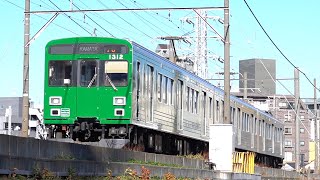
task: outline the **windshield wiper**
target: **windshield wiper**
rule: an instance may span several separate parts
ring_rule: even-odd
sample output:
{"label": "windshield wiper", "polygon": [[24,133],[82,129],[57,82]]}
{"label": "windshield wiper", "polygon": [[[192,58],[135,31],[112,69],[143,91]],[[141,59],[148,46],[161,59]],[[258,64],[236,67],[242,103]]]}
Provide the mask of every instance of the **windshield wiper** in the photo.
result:
{"label": "windshield wiper", "polygon": [[90,88],[97,76],[97,74],[95,74],[92,78],[90,82],[91,83],[89,83],[87,88]]}
{"label": "windshield wiper", "polygon": [[115,91],[117,91],[117,89],[111,80],[107,73],[106,72],[106,77],[109,82]]}

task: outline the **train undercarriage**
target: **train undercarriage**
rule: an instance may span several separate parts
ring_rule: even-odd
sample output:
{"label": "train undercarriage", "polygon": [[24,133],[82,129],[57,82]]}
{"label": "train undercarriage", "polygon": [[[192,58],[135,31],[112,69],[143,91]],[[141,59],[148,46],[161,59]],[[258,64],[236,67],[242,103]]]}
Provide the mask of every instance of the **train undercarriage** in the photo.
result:
{"label": "train undercarriage", "polygon": [[158,153],[172,155],[204,154],[204,156],[208,156],[208,150],[209,146],[208,142],[204,142],[199,140],[193,139],[172,134],[145,128],[134,125],[102,125],[97,122],[91,123],[87,121],[79,121],[73,125],[50,125],[48,138],[66,139],[83,142],[96,142],[103,143],[103,147],[116,148],[121,148],[153,153]]}

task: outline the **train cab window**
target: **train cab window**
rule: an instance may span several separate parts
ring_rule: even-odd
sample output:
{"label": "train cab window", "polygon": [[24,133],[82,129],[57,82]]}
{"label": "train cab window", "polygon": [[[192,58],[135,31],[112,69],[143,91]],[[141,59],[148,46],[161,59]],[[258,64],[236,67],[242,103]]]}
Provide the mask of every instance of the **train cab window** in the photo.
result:
{"label": "train cab window", "polygon": [[81,60],[80,71],[80,86],[88,87],[95,86],[96,86],[97,78],[97,70],[96,61],[94,60],[83,60],[82,62]]}
{"label": "train cab window", "polygon": [[76,85],[76,75],[75,73],[76,65],[75,61],[50,61],[49,64],[49,73],[48,71],[49,77],[49,86],[72,86]]}
{"label": "train cab window", "polygon": [[128,82],[128,62],[126,61],[107,61],[105,62],[104,79],[104,85],[107,86],[111,86],[114,88],[116,88],[118,86],[127,86]]}

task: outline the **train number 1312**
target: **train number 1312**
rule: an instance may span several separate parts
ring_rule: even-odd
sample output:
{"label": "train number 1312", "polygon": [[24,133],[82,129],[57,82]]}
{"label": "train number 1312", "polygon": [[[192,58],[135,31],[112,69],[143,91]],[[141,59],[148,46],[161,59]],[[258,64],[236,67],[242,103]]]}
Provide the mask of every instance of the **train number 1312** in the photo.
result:
{"label": "train number 1312", "polygon": [[123,54],[109,54],[109,59],[123,59]]}

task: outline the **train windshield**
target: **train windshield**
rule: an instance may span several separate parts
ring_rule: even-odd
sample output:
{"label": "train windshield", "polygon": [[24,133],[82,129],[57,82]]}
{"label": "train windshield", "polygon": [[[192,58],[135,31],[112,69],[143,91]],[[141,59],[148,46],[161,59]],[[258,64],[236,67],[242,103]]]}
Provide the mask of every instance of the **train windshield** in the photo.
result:
{"label": "train windshield", "polygon": [[127,86],[128,82],[128,62],[126,61],[106,61],[105,64],[105,69],[104,74],[105,72],[104,78],[105,76],[104,85],[107,86],[112,86],[114,89],[114,86]]}
{"label": "train windshield", "polygon": [[76,84],[76,70],[75,72],[76,67],[76,63],[73,61],[50,61],[49,64],[49,86],[67,86],[65,85],[71,86],[75,86]]}

